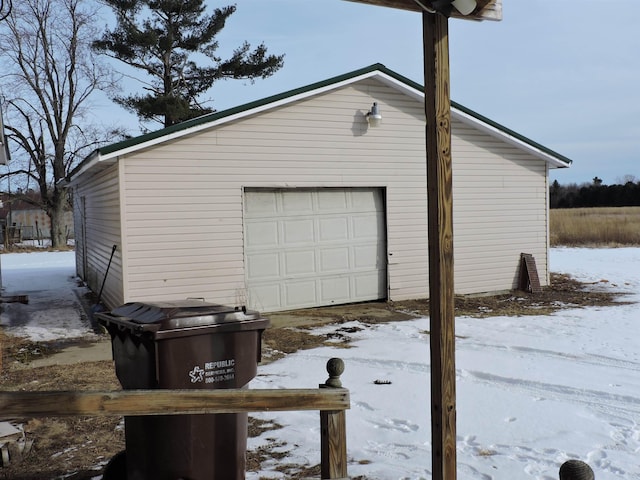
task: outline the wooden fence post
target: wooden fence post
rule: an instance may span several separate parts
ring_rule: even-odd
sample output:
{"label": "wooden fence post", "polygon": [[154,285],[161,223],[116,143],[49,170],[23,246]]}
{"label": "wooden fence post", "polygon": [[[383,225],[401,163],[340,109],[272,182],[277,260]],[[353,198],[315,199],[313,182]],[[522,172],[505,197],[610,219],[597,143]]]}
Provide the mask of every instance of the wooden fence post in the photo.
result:
{"label": "wooden fence post", "polygon": [[[347,474],[346,423],[346,414],[345,410],[332,410],[330,411],[320,411],[321,441],[321,479],[347,479]],[[320,388],[342,388],[340,377],[344,370],[344,362],[338,358],[333,358],[328,361],[326,366],[329,377],[325,383],[320,385]]]}

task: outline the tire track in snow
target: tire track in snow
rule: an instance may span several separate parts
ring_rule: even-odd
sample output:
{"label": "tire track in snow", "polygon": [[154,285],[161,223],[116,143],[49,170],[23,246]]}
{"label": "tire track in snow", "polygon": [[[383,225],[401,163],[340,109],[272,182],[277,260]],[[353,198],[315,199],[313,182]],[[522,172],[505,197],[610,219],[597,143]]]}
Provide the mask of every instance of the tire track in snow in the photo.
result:
{"label": "tire track in snow", "polygon": [[594,390],[523,379],[501,376],[479,371],[464,370],[460,372],[464,378],[473,380],[477,382],[502,388],[506,386],[513,391],[519,391],[533,394],[539,397],[589,406],[597,411],[608,414],[614,414],[621,411],[636,415],[640,414],[640,398],[633,396],[616,394],[599,390]]}
{"label": "tire track in snow", "polygon": [[543,357],[546,359],[551,359],[566,360],[588,366],[611,367],[640,372],[640,364],[636,362],[618,358],[595,354],[587,354],[583,355],[569,354],[552,350],[539,349],[530,347],[518,346],[509,346],[493,344],[479,343],[466,343],[457,348],[461,351],[486,351],[490,350],[504,352],[512,352],[528,354],[534,358]]}

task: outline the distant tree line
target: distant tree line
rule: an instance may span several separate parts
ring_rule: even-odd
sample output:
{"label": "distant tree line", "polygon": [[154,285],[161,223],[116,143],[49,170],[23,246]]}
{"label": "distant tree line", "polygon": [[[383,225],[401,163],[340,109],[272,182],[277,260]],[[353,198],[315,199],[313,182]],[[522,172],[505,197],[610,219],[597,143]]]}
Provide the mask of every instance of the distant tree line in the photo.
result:
{"label": "distant tree line", "polygon": [[556,179],[550,187],[550,208],[609,207],[634,206],[640,206],[640,181],[636,181],[635,177],[631,176],[626,176],[621,183],[612,185],[605,185],[600,178],[595,177],[591,183],[561,185]]}

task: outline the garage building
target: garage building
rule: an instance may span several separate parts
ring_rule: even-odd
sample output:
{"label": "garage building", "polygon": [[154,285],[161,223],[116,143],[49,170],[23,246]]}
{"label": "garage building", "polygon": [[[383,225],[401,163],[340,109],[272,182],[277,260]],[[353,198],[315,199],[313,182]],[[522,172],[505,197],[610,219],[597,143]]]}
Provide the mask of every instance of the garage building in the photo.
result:
{"label": "garage building", "polygon": [[[229,305],[243,305],[266,312],[384,299],[395,301],[428,297],[427,212],[425,149],[425,118],[422,86],[377,63],[357,71],[228,110],[217,112],[93,151],[68,177],[73,191],[77,273],[97,293],[104,279],[113,245],[117,246],[101,297],[109,309],[125,302],[193,298]],[[452,134],[455,276],[456,294],[498,293],[518,287],[521,252],[534,256],[541,285],[548,285],[549,211],[549,169],[569,167],[571,160],[458,104],[452,103]],[[383,118],[379,127],[370,126],[369,115],[374,102]]]}

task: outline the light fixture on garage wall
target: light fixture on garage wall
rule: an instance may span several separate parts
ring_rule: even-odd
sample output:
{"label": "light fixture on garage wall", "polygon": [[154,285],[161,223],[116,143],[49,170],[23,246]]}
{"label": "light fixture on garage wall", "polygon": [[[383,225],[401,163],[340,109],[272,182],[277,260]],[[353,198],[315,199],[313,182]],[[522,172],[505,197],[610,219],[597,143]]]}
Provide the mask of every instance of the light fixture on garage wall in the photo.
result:
{"label": "light fixture on garage wall", "polygon": [[382,117],[379,112],[379,108],[377,102],[374,102],[372,106],[370,111],[366,114],[367,120],[371,127],[378,127],[382,121]]}

